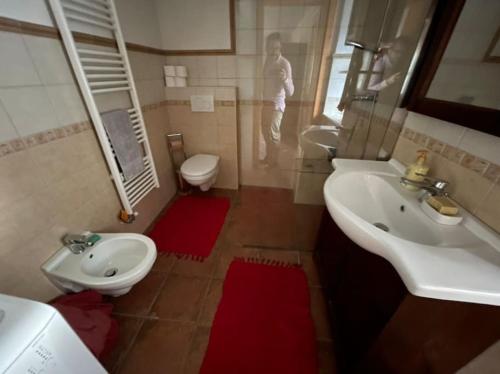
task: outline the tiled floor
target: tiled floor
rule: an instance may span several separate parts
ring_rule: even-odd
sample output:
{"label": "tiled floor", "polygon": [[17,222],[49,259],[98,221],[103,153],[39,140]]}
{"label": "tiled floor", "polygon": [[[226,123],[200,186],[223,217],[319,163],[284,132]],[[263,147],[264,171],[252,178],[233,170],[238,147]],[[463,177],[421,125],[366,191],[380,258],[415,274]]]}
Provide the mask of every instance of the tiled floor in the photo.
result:
{"label": "tiled floor", "polygon": [[291,190],[244,187],[237,191],[212,190],[211,194],[231,197],[231,207],[215,248],[210,257],[203,262],[179,260],[174,256],[160,255],[149,275],[132,289],[129,294],[111,300],[115,305],[114,313],[120,324],[119,345],[104,363],[109,372],[122,374],[135,373],[198,373],[208,341],[211,326],[222,292],[223,281],[230,262],[235,256],[267,258],[302,264],[309,281],[311,296],[311,308],[318,340],[318,355],[321,369],[319,373],[334,373],[333,355],[325,304],[323,299],[318,277],[311,253],[322,213],[322,207],[293,204]]}

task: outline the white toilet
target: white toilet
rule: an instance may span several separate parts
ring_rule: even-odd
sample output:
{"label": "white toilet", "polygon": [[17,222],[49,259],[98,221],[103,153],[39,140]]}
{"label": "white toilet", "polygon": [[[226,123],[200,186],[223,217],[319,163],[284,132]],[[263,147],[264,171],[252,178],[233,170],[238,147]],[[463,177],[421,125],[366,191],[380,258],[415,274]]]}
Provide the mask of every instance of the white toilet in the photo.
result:
{"label": "white toilet", "polygon": [[203,154],[197,154],[184,161],[181,167],[181,175],[190,185],[199,186],[202,191],[208,191],[213,184],[215,183],[219,168],[219,163],[220,157],[215,155]]}

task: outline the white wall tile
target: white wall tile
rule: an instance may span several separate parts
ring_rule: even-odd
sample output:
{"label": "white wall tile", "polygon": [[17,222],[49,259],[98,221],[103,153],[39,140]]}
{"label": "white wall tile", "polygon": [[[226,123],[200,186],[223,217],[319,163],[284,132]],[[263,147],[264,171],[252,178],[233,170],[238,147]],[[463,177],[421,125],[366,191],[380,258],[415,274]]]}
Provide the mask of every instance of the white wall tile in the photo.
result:
{"label": "white wall tile", "polygon": [[262,68],[261,67],[257,67],[256,58],[255,56],[238,56],[237,61],[237,74],[238,78],[252,78],[262,76],[261,72]]}
{"label": "white wall tile", "polygon": [[236,44],[237,54],[242,55],[255,55],[257,52],[257,34],[256,30],[236,30]]}
{"label": "white wall tile", "polygon": [[213,87],[217,86],[218,82],[217,78],[199,78],[198,83],[199,86],[206,87]]}
{"label": "white wall tile", "polygon": [[459,148],[479,157],[483,158],[500,166],[500,138],[495,136],[470,129],[466,129],[464,134],[458,145]]}
{"label": "white wall tile", "polygon": [[320,21],[321,7],[320,5],[307,5],[309,6],[305,6],[304,12],[304,16],[301,23],[301,26],[306,27],[311,27],[316,26],[318,25]]}
{"label": "white wall tile", "polygon": [[251,100],[255,98],[255,80],[250,78],[239,78],[238,81],[239,95],[239,99],[246,100]]}
{"label": "white wall tile", "polygon": [[236,4],[236,27],[239,29],[252,29],[256,28],[256,22],[257,0],[238,0]]}
{"label": "white wall tile", "polygon": [[59,40],[55,39],[25,35],[23,38],[30,54],[34,62],[37,71],[41,79],[44,84],[55,84],[74,83],[72,72],[63,50],[62,44]]}
{"label": "white wall tile", "polygon": [[11,86],[34,85],[39,85],[41,82],[37,74],[35,67],[24,43],[21,35],[7,32],[0,32],[0,48],[1,54],[0,77],[0,86]]}
{"label": "white wall tile", "polygon": [[217,85],[220,87],[236,87],[237,85],[237,79],[233,78],[219,78],[217,81]]}
{"label": "white wall tile", "polygon": [[5,141],[11,140],[19,137],[12,122],[3,107],[4,106],[0,104],[0,142]]}
{"label": "white wall tile", "polygon": [[21,136],[24,136],[53,128],[59,127],[60,125],[49,99],[45,87],[16,87],[18,88],[0,89],[0,99],[3,105],[13,122],[16,129]]}
{"label": "white wall tile", "polygon": [[428,135],[453,146],[457,146],[465,131],[464,127],[448,122],[413,112],[409,112],[404,124],[404,126],[425,134]]}
{"label": "white wall tile", "polygon": [[220,87],[215,89],[215,99],[218,100],[235,100],[236,98],[236,89],[231,87]]}
{"label": "white wall tile", "polygon": [[217,60],[216,56],[200,56],[198,59],[198,68],[199,78],[217,78]]}
{"label": "white wall tile", "polygon": [[63,126],[78,122],[88,120],[88,116],[84,104],[77,87],[72,84],[70,85],[65,85],[47,86],[46,89],[60,124]]}
{"label": "white wall tile", "polygon": [[234,78],[237,76],[236,73],[237,69],[236,68],[236,56],[217,56],[217,77],[220,78]]}
{"label": "white wall tile", "polygon": [[304,12],[305,10],[303,5],[286,5],[281,7],[280,6],[279,27],[282,28],[288,28],[303,27],[302,22],[304,18]]}
{"label": "white wall tile", "polygon": [[198,64],[198,57],[194,56],[178,56],[177,60],[178,65],[181,65],[186,66],[188,73],[188,77],[191,78],[198,78],[200,77],[199,73]]}
{"label": "white wall tile", "polygon": [[263,8],[263,25],[264,29],[274,29],[279,27],[279,22],[280,10],[279,6],[273,5],[266,6],[266,4]]}

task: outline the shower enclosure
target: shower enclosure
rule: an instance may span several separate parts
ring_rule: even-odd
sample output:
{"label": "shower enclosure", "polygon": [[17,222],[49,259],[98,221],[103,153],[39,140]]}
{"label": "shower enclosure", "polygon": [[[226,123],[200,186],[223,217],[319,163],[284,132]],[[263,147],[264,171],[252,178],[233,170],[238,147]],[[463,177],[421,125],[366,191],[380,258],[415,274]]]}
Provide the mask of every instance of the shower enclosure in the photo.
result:
{"label": "shower enclosure", "polygon": [[[296,202],[313,203],[322,203],[322,184],[332,170],[328,162],[332,156],[344,158],[383,160],[389,159],[397,140],[407,112],[401,105],[429,23],[434,6],[434,0],[340,0],[331,3],[315,104],[312,122],[321,126],[325,141],[318,142],[319,147],[329,147],[330,151],[318,159],[318,152],[311,152],[303,146],[295,187]],[[301,134],[303,139],[310,137],[309,132],[318,132],[318,126],[313,126]]]}

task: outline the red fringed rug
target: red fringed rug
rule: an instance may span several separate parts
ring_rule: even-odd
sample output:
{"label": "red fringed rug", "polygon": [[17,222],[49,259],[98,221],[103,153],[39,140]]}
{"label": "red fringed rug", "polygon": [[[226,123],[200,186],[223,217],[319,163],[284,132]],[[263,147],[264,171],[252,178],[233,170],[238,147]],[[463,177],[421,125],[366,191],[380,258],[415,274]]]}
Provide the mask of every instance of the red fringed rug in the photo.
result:
{"label": "red fringed rug", "polygon": [[211,374],[317,374],[318,370],[314,328],[310,312],[310,300],[306,276],[302,269],[296,266],[288,266],[277,263],[266,264],[246,262],[242,260],[234,260],[230,266],[224,284],[222,300],[219,305],[211,331],[208,347],[200,373]]}
{"label": "red fringed rug", "polygon": [[222,227],[228,210],[230,206],[229,198],[210,197],[184,196],[177,199],[156,224],[149,235],[156,244],[158,252],[168,252],[173,253],[181,257],[200,261],[209,256],[217,239],[219,233]]}

